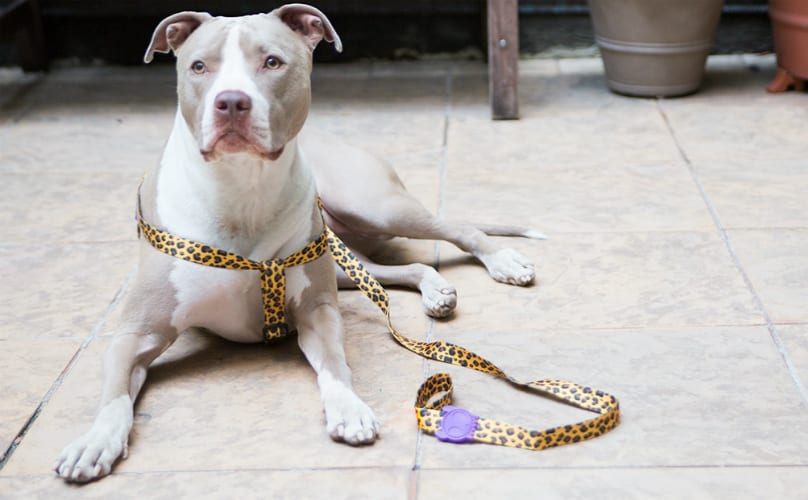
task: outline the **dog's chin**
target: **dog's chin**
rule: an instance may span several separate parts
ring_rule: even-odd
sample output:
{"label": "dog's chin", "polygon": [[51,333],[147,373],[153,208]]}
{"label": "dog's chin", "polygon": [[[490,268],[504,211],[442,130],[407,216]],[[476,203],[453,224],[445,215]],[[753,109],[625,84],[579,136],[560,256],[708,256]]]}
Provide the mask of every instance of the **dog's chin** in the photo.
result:
{"label": "dog's chin", "polygon": [[254,140],[236,132],[229,131],[219,135],[209,142],[207,146],[202,148],[200,151],[205,161],[216,161],[227,155],[236,154],[246,154],[256,156],[264,160],[275,161],[283,154],[284,146],[277,149],[270,149]]}

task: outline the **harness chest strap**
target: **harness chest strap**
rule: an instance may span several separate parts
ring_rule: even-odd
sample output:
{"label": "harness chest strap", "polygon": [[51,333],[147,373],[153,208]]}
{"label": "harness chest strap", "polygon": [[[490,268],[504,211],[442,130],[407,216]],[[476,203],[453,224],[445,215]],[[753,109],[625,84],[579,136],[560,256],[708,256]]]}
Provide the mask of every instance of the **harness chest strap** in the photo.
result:
{"label": "harness chest strap", "polygon": [[173,235],[147,224],[139,211],[138,223],[139,231],[153,247],[162,252],[183,260],[212,267],[234,270],[253,270],[260,271],[260,285],[262,290],[264,319],[263,334],[265,341],[274,341],[286,337],[289,333],[284,313],[285,297],[285,268],[300,265],[316,260],[324,254],[328,247],[328,234],[325,227],[319,236],[304,247],[284,259],[273,259],[265,261],[254,261],[234,253]]}
{"label": "harness chest strap", "polygon": [[426,358],[487,373],[502,379],[517,387],[560,400],[582,409],[599,414],[596,417],[574,424],[540,430],[534,430],[478,417],[465,410],[450,406],[453,387],[449,374],[441,373],[429,377],[418,390],[415,406],[415,411],[419,428],[443,441],[459,443],[468,442],[479,442],[537,450],[578,442],[599,436],[618,426],[620,413],[618,400],[613,396],[595,389],[561,380],[544,380],[523,382],[507,374],[489,361],[462,347],[444,341],[422,342],[408,338],[397,331],[391,320],[388,294],[381,285],[364,267],[341,240],[326,226],[318,238],[286,258],[259,262],[245,258],[237,254],[179,237],[149,225],[138,210],[138,226],[141,233],[152,246],[162,252],[187,261],[208,266],[234,270],[260,270],[264,312],[263,336],[267,342],[285,337],[289,332],[284,313],[285,295],[285,268],[313,261],[329,250],[335,261],[364,294],[374,302],[385,315],[390,333],[399,344],[414,353]]}

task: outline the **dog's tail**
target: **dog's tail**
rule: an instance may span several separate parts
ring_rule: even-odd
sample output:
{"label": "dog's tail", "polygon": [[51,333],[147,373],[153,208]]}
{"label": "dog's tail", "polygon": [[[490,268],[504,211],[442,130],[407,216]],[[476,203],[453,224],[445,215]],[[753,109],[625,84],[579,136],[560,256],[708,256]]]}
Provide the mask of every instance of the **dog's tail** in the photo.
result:
{"label": "dog's tail", "polygon": [[547,239],[546,235],[537,231],[516,226],[493,225],[479,224],[474,224],[476,228],[490,236],[519,237],[542,240]]}

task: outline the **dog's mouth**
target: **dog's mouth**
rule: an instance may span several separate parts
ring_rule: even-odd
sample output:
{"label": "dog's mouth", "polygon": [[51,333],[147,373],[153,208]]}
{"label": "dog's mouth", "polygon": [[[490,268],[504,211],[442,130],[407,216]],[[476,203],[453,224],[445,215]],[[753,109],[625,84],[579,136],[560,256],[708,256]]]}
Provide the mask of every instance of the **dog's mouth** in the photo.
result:
{"label": "dog's mouth", "polygon": [[249,137],[238,131],[232,129],[228,129],[221,132],[208,142],[208,145],[200,150],[205,161],[210,161],[218,159],[224,154],[244,153],[257,155],[263,159],[274,161],[278,159],[282,154],[284,150],[283,146],[277,149],[269,149],[262,145],[252,133]]}

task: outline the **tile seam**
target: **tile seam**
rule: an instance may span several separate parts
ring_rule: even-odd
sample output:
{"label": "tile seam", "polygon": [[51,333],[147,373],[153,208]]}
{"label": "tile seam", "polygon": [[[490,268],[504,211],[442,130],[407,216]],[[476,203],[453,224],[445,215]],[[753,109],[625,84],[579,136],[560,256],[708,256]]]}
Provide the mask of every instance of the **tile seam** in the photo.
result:
{"label": "tile seam", "polygon": [[101,329],[124,296],[136,273],[136,266],[130,270],[126,278],[93,327],[90,333],[84,340],[45,394],[29,418],[0,457],[0,472],[4,468],[22,442],[27,433],[44,410],[56,392],[61,386],[65,379],[72,371],[80,358],[87,349],[92,341],[99,336]]}
{"label": "tile seam", "polygon": [[[453,75],[451,69],[445,77],[444,99],[445,99],[443,128],[438,169],[438,185],[437,218],[444,219],[444,196],[447,161],[448,130],[452,107],[452,95]],[[417,432],[413,468],[414,472],[420,469],[423,458],[423,433],[419,428]],[[435,240],[433,248],[433,265],[439,272],[440,268],[440,242]],[[435,328],[435,318],[428,317],[426,337],[427,342],[432,341]],[[429,360],[424,359],[422,376],[424,380],[430,375],[430,365]],[[420,476],[416,475],[414,481],[414,494],[417,499],[419,486]]]}
{"label": "tile seam", "polygon": [[741,276],[747,289],[751,293],[756,306],[764,318],[765,324],[775,347],[778,351],[790,377],[799,395],[804,409],[808,410],[808,392],[798,373],[788,350],[779,334],[777,327],[739,258],[729,237],[727,230],[722,223],[716,208],[704,189],[699,177],[690,159],[686,153],[662,105],[661,98],[656,98],[657,109],[663,120],[684,164],[701,196],[721,238],[734,266]]}

